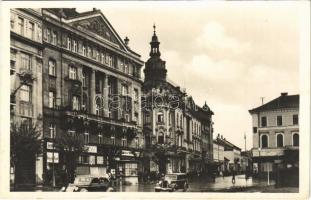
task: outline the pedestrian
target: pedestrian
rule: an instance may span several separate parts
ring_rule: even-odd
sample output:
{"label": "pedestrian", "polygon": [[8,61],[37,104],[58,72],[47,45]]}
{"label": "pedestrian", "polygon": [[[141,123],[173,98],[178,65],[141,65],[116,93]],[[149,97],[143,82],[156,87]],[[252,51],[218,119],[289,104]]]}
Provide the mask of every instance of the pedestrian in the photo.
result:
{"label": "pedestrian", "polygon": [[235,170],[233,168],[232,173],[232,183],[235,184]]}

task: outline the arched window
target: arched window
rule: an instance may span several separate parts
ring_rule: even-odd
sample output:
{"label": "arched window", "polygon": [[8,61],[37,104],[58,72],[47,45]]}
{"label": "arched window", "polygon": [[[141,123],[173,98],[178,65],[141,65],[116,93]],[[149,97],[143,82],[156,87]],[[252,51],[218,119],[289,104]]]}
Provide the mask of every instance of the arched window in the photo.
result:
{"label": "arched window", "polygon": [[262,135],[261,138],[261,148],[267,148],[268,146],[268,136],[266,135]]}
{"label": "arched window", "polygon": [[293,134],[293,146],[299,146],[299,135],[300,134],[297,133]]}
{"label": "arched window", "polygon": [[283,145],[283,135],[282,134],[278,134],[277,137],[277,147],[283,147],[284,143]]}

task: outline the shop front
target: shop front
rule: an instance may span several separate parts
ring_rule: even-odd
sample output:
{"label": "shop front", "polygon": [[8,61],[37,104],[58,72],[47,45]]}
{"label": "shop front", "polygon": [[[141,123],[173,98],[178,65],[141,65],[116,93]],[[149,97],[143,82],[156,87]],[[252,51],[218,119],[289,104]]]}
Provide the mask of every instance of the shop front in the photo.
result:
{"label": "shop front", "polygon": [[115,168],[116,177],[120,178],[121,181],[122,179],[122,184],[129,185],[133,185],[138,184],[138,173],[143,171],[142,161],[141,156],[141,152],[137,151],[122,150],[121,153],[120,157],[115,157],[116,163],[116,170]]}

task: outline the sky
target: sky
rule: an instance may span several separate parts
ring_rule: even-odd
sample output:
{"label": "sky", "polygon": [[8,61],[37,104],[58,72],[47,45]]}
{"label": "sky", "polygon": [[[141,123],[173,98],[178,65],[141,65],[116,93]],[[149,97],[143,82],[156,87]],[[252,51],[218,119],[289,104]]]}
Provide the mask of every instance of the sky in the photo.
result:
{"label": "sky", "polygon": [[[168,2],[160,2],[102,3],[95,7],[102,11],[122,39],[127,36],[130,40],[129,44],[130,48],[141,55],[144,62],[149,58],[150,43],[153,32],[153,24],[156,23],[156,32],[160,42],[161,58],[166,61],[166,67],[168,71],[168,78],[175,83],[186,89],[187,93],[193,97],[197,104],[202,106],[206,102],[215,114],[213,118],[214,124],[214,138],[219,133],[228,140],[244,150],[244,132],[246,136],[247,149],[252,148],[252,130],[251,117],[248,110],[260,106],[262,96],[265,103],[279,96],[281,92],[287,92],[291,95],[299,93],[299,8],[289,2],[219,2],[181,2],[172,1]],[[92,10],[92,7],[76,8],[79,12]]]}

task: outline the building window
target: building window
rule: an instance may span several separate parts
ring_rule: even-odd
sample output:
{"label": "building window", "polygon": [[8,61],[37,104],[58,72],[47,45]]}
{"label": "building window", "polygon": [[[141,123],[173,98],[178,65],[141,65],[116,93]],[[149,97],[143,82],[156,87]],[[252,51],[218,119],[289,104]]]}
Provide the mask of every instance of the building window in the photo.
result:
{"label": "building window", "polygon": [[71,42],[71,38],[69,37],[67,37],[67,49],[70,50],[71,50],[72,47],[71,44],[72,46]]}
{"label": "building window", "polygon": [[266,127],[267,125],[267,118],[265,117],[261,117],[261,125],[262,127]]}
{"label": "building window", "polygon": [[86,56],[87,56],[86,47],[84,44],[82,47],[83,55]]}
{"label": "building window", "polygon": [[96,60],[99,61],[100,61],[100,55],[99,51],[96,51]]}
{"label": "building window", "polygon": [[73,96],[72,99],[72,110],[79,110],[79,100],[77,96]]}
{"label": "building window", "polygon": [[98,97],[96,100],[96,108],[95,106],[96,115],[100,115],[100,106],[101,108],[100,100]]}
{"label": "building window", "polygon": [[113,134],[111,137],[111,141],[112,145],[115,145],[115,136]]}
{"label": "building window", "polygon": [[92,48],[90,47],[88,47],[88,51],[87,54],[88,52],[88,57],[90,57],[91,59],[92,55]]}
{"label": "building window", "polygon": [[53,91],[49,91],[49,96],[48,107],[50,108],[54,108],[55,98],[55,93]]}
{"label": "building window", "polygon": [[125,96],[127,96],[129,93],[128,86],[126,85],[122,85],[122,89],[121,92],[122,90],[122,95]]}
{"label": "building window", "polygon": [[158,119],[157,117],[159,123],[163,123],[164,121],[164,116],[162,112],[159,112],[157,115]]}
{"label": "building window", "polygon": [[104,63],[105,61],[105,54],[103,53],[101,53],[101,63]]}
{"label": "building window", "polygon": [[137,101],[139,100],[138,91],[139,90],[135,88],[134,91],[134,100]]}
{"label": "building window", "polygon": [[73,40],[73,50],[74,52],[78,52],[78,50],[77,41],[75,40]]}
{"label": "building window", "polygon": [[162,133],[161,132],[158,136],[158,144],[164,144],[164,134]]}
{"label": "building window", "polygon": [[24,117],[19,118],[21,119],[20,124],[21,122],[21,126],[27,127],[31,127],[32,125],[32,119],[30,118]]}
{"label": "building window", "polygon": [[257,127],[253,127],[253,133],[257,133]]}
{"label": "building window", "polygon": [[277,126],[282,126],[282,116],[277,116]]}
{"label": "building window", "polygon": [[268,146],[268,136],[266,135],[262,135],[261,138],[261,148],[267,148]]}
{"label": "building window", "polygon": [[52,33],[52,43],[53,45],[57,45],[57,33],[58,32],[54,31]]}
{"label": "building window", "polygon": [[70,130],[70,128],[67,132],[71,137],[75,137],[75,131],[74,130]]}
{"label": "building window", "polygon": [[139,137],[136,137],[135,140],[135,144],[136,148],[139,148]]}
{"label": "building window", "polygon": [[48,62],[48,65],[49,75],[56,76],[56,62],[55,61],[50,59]]}
{"label": "building window", "polygon": [[84,72],[82,72],[82,87],[86,87],[86,73]]}
{"label": "building window", "polygon": [[299,134],[298,133],[294,133],[293,136],[293,146],[299,146]]}
{"label": "building window", "polygon": [[50,132],[49,137],[53,139],[56,137],[56,125],[53,123],[51,123],[49,127],[49,134]]}
{"label": "building window", "polygon": [[293,125],[298,125],[299,121],[298,115],[293,115]]}
{"label": "building window", "polygon": [[124,136],[122,138],[122,146],[125,147],[127,146],[127,138],[128,137]]}
{"label": "building window", "polygon": [[69,69],[69,79],[71,79],[76,80],[77,78],[77,70],[74,66],[70,66]]}
{"label": "building window", "polygon": [[29,22],[28,27],[28,36],[30,39],[34,39],[34,26],[35,26],[33,22]]}
{"label": "building window", "polygon": [[46,30],[46,38],[47,42],[50,42],[51,40],[51,31],[48,27]]}
{"label": "building window", "polygon": [[22,85],[24,86],[21,86],[20,91],[20,100],[26,102],[31,102],[31,90],[30,86],[26,85]]}
{"label": "building window", "polygon": [[127,75],[129,72],[129,68],[127,63],[125,61],[124,66],[124,71]]}
{"label": "building window", "polygon": [[86,132],[84,134],[84,143],[88,144],[89,142],[89,134],[90,133]]}
{"label": "building window", "polygon": [[144,115],[144,123],[146,124],[151,122],[150,117],[150,116],[149,112],[145,112]]}
{"label": "building window", "polygon": [[277,147],[283,147],[284,143],[283,145],[283,135],[281,134],[277,134]]}
{"label": "building window", "polygon": [[30,55],[22,53],[21,56],[21,68],[29,70],[31,70],[31,60]]}
{"label": "building window", "polygon": [[24,35],[24,19],[19,17],[18,18],[18,33],[22,35]]}
{"label": "building window", "polygon": [[99,134],[98,137],[98,144],[102,144],[103,142],[103,138],[102,134]]}

